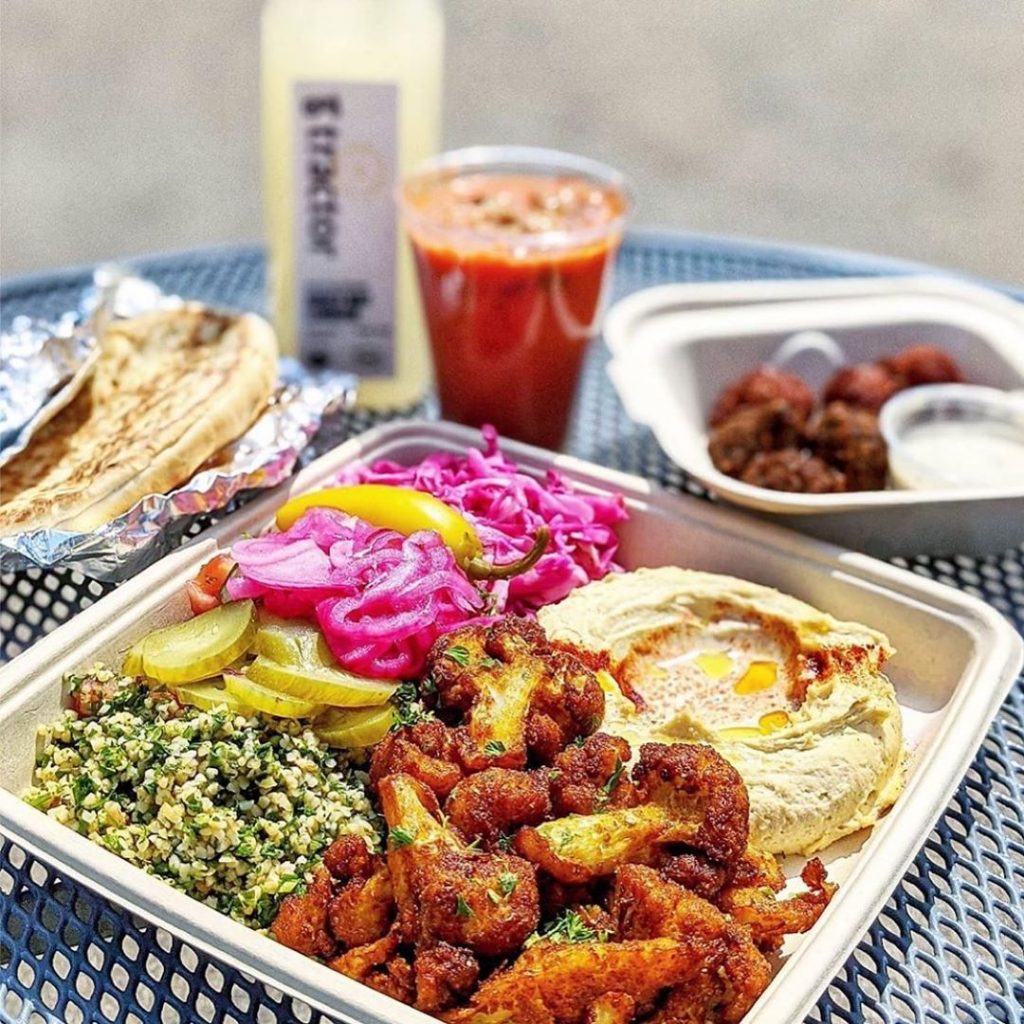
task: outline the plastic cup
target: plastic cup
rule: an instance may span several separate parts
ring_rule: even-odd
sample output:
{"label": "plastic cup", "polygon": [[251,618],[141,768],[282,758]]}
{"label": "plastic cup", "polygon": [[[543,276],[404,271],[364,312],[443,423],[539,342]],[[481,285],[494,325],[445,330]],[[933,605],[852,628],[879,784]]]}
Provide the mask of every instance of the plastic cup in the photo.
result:
{"label": "plastic cup", "polygon": [[522,147],[477,147],[443,154],[420,166],[399,189],[402,214],[415,259],[443,417],[472,426],[492,423],[503,435],[549,448],[559,448],[565,440],[571,407],[586,348],[597,333],[630,203],[623,177],[611,168],[581,157],[550,150]]}

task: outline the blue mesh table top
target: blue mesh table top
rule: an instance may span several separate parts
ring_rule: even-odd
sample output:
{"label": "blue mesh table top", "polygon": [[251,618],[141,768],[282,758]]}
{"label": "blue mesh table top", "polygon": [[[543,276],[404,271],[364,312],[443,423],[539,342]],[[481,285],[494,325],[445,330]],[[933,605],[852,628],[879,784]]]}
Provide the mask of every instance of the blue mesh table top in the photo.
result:
{"label": "blue mesh table top", "polygon": [[[953,799],[873,926],[807,1018],[811,1022],[915,1022],[983,1024],[1024,1020],[1024,682],[1019,679]],[[4,836],[0,822],[0,1021],[48,1024],[148,1024],[329,1022],[315,1011],[203,955],[161,929],[131,915],[23,851]],[[862,256],[681,234],[643,233],[631,235],[619,255],[617,293],[666,282],[869,275],[921,271],[920,266]],[[628,420],[604,373],[608,353],[599,344],[591,351],[580,387],[568,449],[584,459],[649,477],[667,487],[706,497],[704,491],[665,457],[650,432]],[[168,291],[221,304],[257,310],[264,308],[264,257],[257,247],[236,247],[141,258],[134,264]],[[6,661],[111,589],[74,573],[30,572],[4,577],[0,589],[0,661]],[[908,551],[894,563],[987,600],[1024,632],[1024,544],[987,558],[927,558]],[[47,316],[72,307],[90,272],[83,269],[11,280],[2,289],[4,323],[20,313]],[[320,450],[382,418],[353,413],[327,423],[315,446]]]}

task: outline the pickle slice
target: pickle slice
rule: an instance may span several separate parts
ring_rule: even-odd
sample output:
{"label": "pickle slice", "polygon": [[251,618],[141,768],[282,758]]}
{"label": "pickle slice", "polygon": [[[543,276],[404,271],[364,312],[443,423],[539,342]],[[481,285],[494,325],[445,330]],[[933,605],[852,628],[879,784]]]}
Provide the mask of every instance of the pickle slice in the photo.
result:
{"label": "pickle slice", "polygon": [[283,665],[300,667],[310,665],[317,667],[334,667],[334,660],[318,627],[304,620],[287,620],[261,614],[254,645],[256,653]]}
{"label": "pickle slice", "polygon": [[254,604],[250,599],[221,605],[185,621],[151,632],[142,642],[142,660],[145,674],[153,679],[171,684],[192,682],[217,675],[251,647],[256,632],[256,616]]}
{"label": "pickle slice", "polygon": [[362,707],[384,704],[397,688],[397,684],[362,677],[336,667],[328,667],[284,665],[260,654],[248,667],[247,674],[249,678],[273,690],[304,700],[340,707]]}
{"label": "pickle slice", "polygon": [[314,729],[319,738],[331,745],[344,748],[355,748],[371,746],[381,740],[397,720],[395,709],[390,703],[382,706],[356,709],[329,709],[315,720]]}
{"label": "pickle slice", "polygon": [[125,654],[122,663],[121,671],[123,675],[128,676],[140,677],[145,675],[142,653],[145,637],[135,643]]}
{"label": "pickle slice", "polygon": [[323,710],[322,705],[288,696],[253,681],[240,672],[225,672],[223,677],[226,690],[239,701],[259,711],[272,716],[294,719],[310,717]]}
{"label": "pickle slice", "polygon": [[174,694],[182,703],[195,706],[203,710],[211,710],[224,705],[230,713],[243,715],[249,717],[256,713],[254,708],[241,701],[227,690],[224,686],[211,682],[204,682],[188,685],[182,685],[174,688]]}

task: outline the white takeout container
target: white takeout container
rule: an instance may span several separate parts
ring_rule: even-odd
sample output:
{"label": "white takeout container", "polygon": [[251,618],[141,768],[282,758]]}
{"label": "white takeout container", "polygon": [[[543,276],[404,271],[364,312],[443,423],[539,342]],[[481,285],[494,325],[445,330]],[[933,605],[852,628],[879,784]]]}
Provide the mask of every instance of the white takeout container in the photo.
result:
{"label": "white takeout container", "polygon": [[[780,970],[744,1023],[763,1024],[802,1020],[868,928],[951,797],[1018,672],[1022,659],[1022,639],[998,613],[977,599],[864,556],[840,550],[700,500],[660,491],[641,479],[511,442],[503,447],[523,467],[540,475],[553,464],[585,490],[621,490],[632,518],[620,527],[621,560],[626,567],[673,564],[743,577],[787,591],[837,616],[884,629],[897,649],[890,672],[902,710],[909,751],[907,785],[891,813],[870,831],[840,841],[821,855],[841,889],[810,934],[788,939]],[[107,596],[0,670],[0,823],[19,845],[123,906],[167,929],[189,944],[350,1024],[390,1024],[432,1020],[247,928],[188,897],[23,803],[17,796],[31,783],[38,727],[56,718],[66,699],[62,677],[102,659],[117,664],[126,648],[149,629],[187,616],[183,585],[214,552],[269,525],[286,497],[328,484],[342,466],[358,458],[386,458],[409,464],[436,450],[460,450],[479,441],[477,433],[448,424],[411,423],[378,427],[317,460],[290,483],[257,500]],[[790,875],[799,870],[800,860],[786,865]]]}
{"label": "white takeout container", "polygon": [[1024,311],[1012,300],[965,283],[924,278],[902,293],[892,283],[882,292],[870,292],[871,280],[816,282],[768,282],[716,285],[665,285],[639,292],[620,301],[609,312],[603,329],[613,357],[607,369],[630,417],[650,427],[667,455],[712,492],[801,531],[881,556],[914,553],[990,553],[1024,542],[1024,487],[998,483],[986,489],[889,490],[832,494],[786,493],[746,484],[716,470],[707,452],[707,416],[717,396],[727,385],[764,362],[796,372],[818,393],[837,366],[876,359],[917,341],[937,344],[959,362],[969,382],[1010,390],[1024,386]]}
{"label": "white takeout container", "polygon": [[[1018,320],[1024,326],[1024,306],[1005,294],[958,278],[935,274],[890,276],[766,279],[677,283],[655,286],[633,293],[616,305],[641,311],[655,308],[675,313],[760,304],[843,298],[858,298],[900,295],[917,295],[959,298]],[[631,335],[616,330],[614,335],[605,338],[614,353],[631,342]]]}

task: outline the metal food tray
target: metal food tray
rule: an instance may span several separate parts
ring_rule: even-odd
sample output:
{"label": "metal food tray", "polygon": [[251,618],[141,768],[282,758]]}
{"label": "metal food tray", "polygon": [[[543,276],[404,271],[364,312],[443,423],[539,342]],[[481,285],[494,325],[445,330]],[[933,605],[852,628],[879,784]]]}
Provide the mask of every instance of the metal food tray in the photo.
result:
{"label": "metal food tray", "polygon": [[[888,666],[904,715],[904,727],[910,753],[906,788],[892,812],[872,830],[836,843],[821,855],[841,889],[811,933],[787,940],[780,970],[745,1022],[762,1024],[801,1019],[867,930],[951,796],[1014,679],[1022,661],[1022,639],[997,612],[976,599],[862,555],[846,552],[710,504],[660,491],[643,480],[566,457],[507,442],[507,454],[537,474],[554,465],[585,489],[623,491],[632,517],[620,529],[622,562],[627,566],[673,564],[744,577],[781,589],[836,615],[884,629],[898,651]],[[114,661],[140,634],[188,613],[182,587],[202,562],[243,534],[263,530],[285,497],[326,484],[343,465],[357,458],[414,462],[433,450],[460,450],[477,441],[477,433],[446,424],[410,423],[372,429],[311,464],[298,477],[224,520],[208,533],[153,566],[0,670],[0,812],[5,828],[24,849],[209,954],[350,1024],[430,1020],[202,905],[23,803],[17,796],[29,783],[35,759],[37,727],[55,718],[64,702],[62,675],[103,659]]]}

